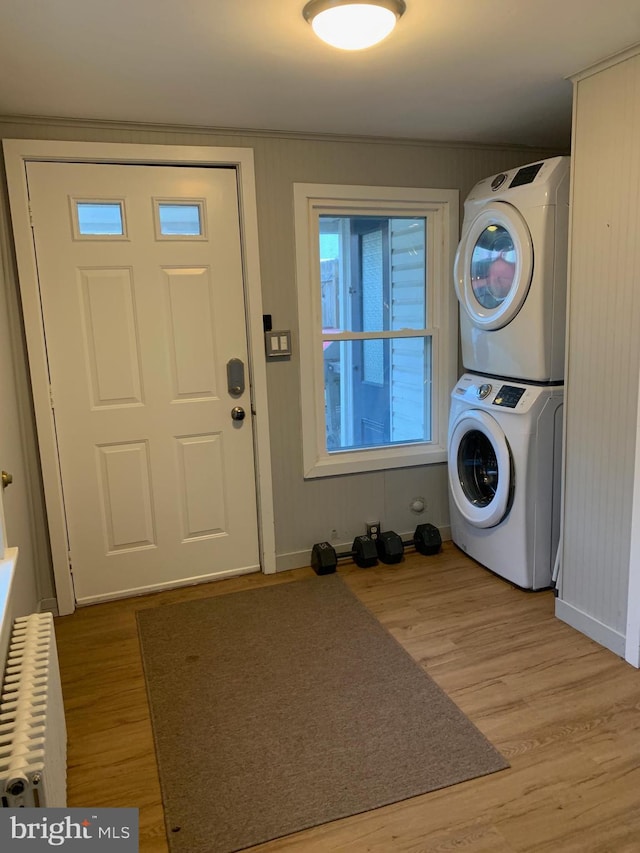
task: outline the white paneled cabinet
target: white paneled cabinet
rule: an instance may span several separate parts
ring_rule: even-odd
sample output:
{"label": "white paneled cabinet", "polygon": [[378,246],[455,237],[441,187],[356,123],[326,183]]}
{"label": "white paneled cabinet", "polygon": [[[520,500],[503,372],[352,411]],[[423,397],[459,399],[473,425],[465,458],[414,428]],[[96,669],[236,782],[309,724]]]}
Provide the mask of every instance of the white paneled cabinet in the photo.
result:
{"label": "white paneled cabinet", "polygon": [[640,460],[640,435],[638,424],[640,365],[640,45],[574,77],[574,106],[565,414],[565,461],[563,503],[563,535],[556,615],[637,666],[640,653]]}

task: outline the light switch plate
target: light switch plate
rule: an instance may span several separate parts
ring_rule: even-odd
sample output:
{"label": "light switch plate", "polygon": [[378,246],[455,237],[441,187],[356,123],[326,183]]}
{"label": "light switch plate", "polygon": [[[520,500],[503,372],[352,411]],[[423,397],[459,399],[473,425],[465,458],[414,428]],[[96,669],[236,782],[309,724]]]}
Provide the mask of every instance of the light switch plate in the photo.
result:
{"label": "light switch plate", "polygon": [[266,352],[267,358],[278,358],[291,356],[291,332],[288,330],[273,330],[265,333]]}

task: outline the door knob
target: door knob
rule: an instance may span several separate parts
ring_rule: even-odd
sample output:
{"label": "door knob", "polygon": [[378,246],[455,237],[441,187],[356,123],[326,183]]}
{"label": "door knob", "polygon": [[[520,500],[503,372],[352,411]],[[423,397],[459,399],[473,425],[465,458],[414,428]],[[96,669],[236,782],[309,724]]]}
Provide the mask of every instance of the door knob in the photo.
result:
{"label": "door knob", "polygon": [[13,483],[13,475],[3,470],[1,473],[1,478],[2,486],[3,490]]}
{"label": "door knob", "polygon": [[246,414],[244,409],[239,406],[235,406],[231,412],[231,416],[234,421],[240,421],[244,420]]}

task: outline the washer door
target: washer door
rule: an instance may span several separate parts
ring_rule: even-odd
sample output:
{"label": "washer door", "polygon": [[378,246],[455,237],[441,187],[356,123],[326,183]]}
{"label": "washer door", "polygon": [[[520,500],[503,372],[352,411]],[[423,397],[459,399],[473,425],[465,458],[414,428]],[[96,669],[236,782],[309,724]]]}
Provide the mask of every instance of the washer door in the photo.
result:
{"label": "washer door", "polygon": [[504,327],[515,317],[525,301],[530,287],[533,270],[533,244],[527,224],[516,208],[506,202],[489,202],[482,209],[464,232],[456,253],[454,268],[454,280],[457,296],[461,306],[468,314],[473,324],[482,329],[495,330]]}
{"label": "washer door", "polygon": [[458,416],[450,431],[448,453],[448,472],[451,495],[462,516],[473,526],[483,528],[493,527],[501,522],[510,509],[513,489],[513,469],[510,450],[503,431],[497,421],[483,411],[471,409]]}

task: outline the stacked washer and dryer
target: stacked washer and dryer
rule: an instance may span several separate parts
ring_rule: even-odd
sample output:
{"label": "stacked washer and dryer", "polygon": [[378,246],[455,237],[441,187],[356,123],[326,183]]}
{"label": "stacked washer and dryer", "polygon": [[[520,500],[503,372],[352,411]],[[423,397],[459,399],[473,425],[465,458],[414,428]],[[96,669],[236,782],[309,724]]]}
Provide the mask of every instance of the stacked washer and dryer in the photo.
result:
{"label": "stacked washer and dryer", "polygon": [[485,567],[525,590],[550,587],[560,531],[560,502],[569,194],[569,157],[556,157],[501,173],[478,183],[465,201],[462,233],[455,260],[454,277],[459,306],[463,366],[466,371],[452,390],[448,442],[451,530],[453,542]]}

